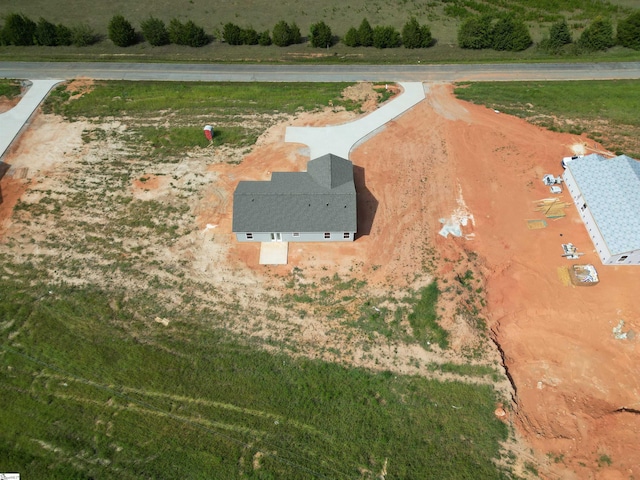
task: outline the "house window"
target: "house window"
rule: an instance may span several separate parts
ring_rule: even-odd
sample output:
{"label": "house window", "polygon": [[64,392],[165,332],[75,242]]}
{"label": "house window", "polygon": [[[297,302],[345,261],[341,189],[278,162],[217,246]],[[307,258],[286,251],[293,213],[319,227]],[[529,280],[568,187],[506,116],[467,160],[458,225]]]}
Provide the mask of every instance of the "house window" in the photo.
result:
{"label": "house window", "polygon": [[324,238],[326,239],[330,239],[331,238],[331,234],[329,232],[325,232],[324,234]]}
{"label": "house window", "polygon": [[628,255],[624,255],[619,258],[618,262],[624,262],[628,257]]}
{"label": "house window", "polygon": [[581,211],[584,211],[587,207],[586,203],[584,203],[581,208]]}
{"label": "house window", "polygon": [[350,233],[348,232],[344,232],[343,237],[345,239],[349,239],[350,237]]}
{"label": "house window", "polygon": [[300,233],[298,232],[296,232],[291,234],[293,235],[291,236],[296,237],[300,237]]}
{"label": "house window", "polygon": [[246,233],[246,239],[253,239],[253,233]]}

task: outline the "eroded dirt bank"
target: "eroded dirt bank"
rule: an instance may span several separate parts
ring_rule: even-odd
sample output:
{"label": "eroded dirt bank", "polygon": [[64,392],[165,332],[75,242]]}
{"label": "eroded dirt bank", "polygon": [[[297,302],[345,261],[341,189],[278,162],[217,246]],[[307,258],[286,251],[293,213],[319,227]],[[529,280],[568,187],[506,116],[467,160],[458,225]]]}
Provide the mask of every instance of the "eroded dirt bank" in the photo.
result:
{"label": "eroded dirt bank", "polygon": [[[440,174],[460,182],[465,200],[475,219],[474,239],[463,243],[463,247],[476,252],[486,280],[489,325],[505,354],[505,363],[517,389],[515,411],[518,426],[535,448],[538,456],[549,458],[549,478],[630,478],[640,473],[640,444],[637,440],[640,429],[640,391],[636,365],[638,360],[637,339],[616,339],[611,331],[621,320],[625,321],[624,331],[638,331],[640,308],[635,300],[639,284],[637,267],[602,267],[574,205],[567,208],[565,218],[547,220],[547,229],[528,229],[526,220],[545,218],[535,210],[536,201],[552,196],[540,180],[545,173],[561,174],[559,159],[575,149],[603,149],[588,139],[546,131],[482,107],[461,103],[451,98],[449,86],[432,89],[431,103],[438,102],[448,120],[443,122],[443,139],[449,149],[447,171]],[[561,243],[573,242],[584,255],[579,261],[598,267],[601,283],[592,287],[565,286],[560,269],[572,262],[562,257]],[[450,241],[436,238],[440,248]],[[562,193],[561,200],[571,202],[568,193]]]}

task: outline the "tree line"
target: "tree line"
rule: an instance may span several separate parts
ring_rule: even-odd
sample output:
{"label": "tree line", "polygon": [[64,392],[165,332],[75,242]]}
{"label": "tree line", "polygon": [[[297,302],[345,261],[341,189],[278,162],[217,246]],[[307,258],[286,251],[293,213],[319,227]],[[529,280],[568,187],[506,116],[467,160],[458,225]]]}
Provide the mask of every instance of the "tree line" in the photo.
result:
{"label": "tree line", "polygon": [[[581,35],[574,42],[567,22],[563,19],[551,25],[549,32],[538,45],[540,49],[553,54],[573,52],[605,50],[617,44],[640,51],[640,9],[619,22],[615,33],[610,19],[598,17],[582,31]],[[422,25],[412,16],[399,32],[395,27],[379,25],[373,28],[365,17],[357,27],[350,27],[342,39],[334,36],[330,27],[323,20],[311,25],[308,38],[310,45],[317,48],[328,48],[340,41],[350,47],[396,48],[402,46],[406,48],[428,48],[436,43],[428,25]],[[200,47],[210,43],[214,38],[191,20],[183,22],[174,17],[168,24],[152,16],[140,23],[140,32],[122,15],[115,15],[110,19],[107,30],[109,39],[118,47],[127,47],[145,40],[154,46],[173,44]],[[534,44],[525,22],[510,14],[498,16],[486,14],[467,17],[462,22],[457,33],[458,46],[465,49],[492,49],[502,51],[522,51]],[[6,16],[0,32],[0,45],[85,46],[99,41],[100,37],[87,25],[66,26],[62,24],[54,24],[41,17],[37,23],[22,14],[11,13]],[[304,42],[301,32],[295,22],[290,24],[281,19],[272,29],[258,32],[251,27],[244,28],[233,23],[226,23],[219,35],[220,39],[230,45],[274,45],[283,47]]]}

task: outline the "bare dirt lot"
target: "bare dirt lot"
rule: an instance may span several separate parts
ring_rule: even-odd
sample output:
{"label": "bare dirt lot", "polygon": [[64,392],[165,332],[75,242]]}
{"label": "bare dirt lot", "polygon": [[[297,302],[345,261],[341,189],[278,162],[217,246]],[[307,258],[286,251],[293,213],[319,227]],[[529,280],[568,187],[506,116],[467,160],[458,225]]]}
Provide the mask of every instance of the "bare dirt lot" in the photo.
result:
{"label": "bare dirt lot", "polygon": [[[231,233],[232,193],[240,179],[268,179],[271,171],[304,170],[308,159],[303,145],[284,144],[285,126],[342,123],[354,118],[352,113],[328,111],[318,114],[303,114],[271,128],[239,164],[223,162],[229,152],[202,150],[192,152],[179,165],[150,166],[127,186],[133,198],[174,201],[180,185],[196,185],[191,206],[195,227],[172,246],[156,246],[153,254],[167,264],[184,266],[187,277],[213,285],[241,304],[282,293],[294,267],[304,273],[304,282],[321,282],[328,276],[366,279],[369,296],[417,289],[437,277],[442,293],[440,309],[442,325],[452,332],[451,352],[427,351],[415,345],[390,345],[381,340],[377,348],[362,350],[338,319],[309,314],[303,318],[283,310],[277,321],[266,318],[259,323],[231,327],[248,335],[288,337],[302,354],[373,368],[432,375],[423,366],[430,362],[455,361],[482,341],[477,324],[470,320],[469,309],[477,303],[499,349],[486,348],[484,362],[502,361],[513,383],[498,387],[513,403],[505,405],[505,421],[512,423],[524,439],[519,452],[529,458],[543,478],[584,479],[620,479],[640,476],[640,414],[640,381],[637,375],[637,337],[616,339],[611,330],[623,319],[625,332],[640,330],[640,307],[634,298],[639,286],[635,267],[602,267],[573,205],[562,219],[546,219],[547,228],[529,229],[527,221],[546,218],[536,210],[536,202],[551,195],[540,179],[545,173],[561,174],[560,159],[575,149],[603,149],[584,138],[550,132],[488,109],[455,100],[449,85],[431,85],[425,100],[350,153],[358,171],[360,237],[353,244],[290,244],[288,266],[268,267],[258,265],[259,245],[236,243]],[[64,196],[62,181],[81,160],[109,148],[109,142],[91,145],[81,143],[82,123],[66,124],[57,118],[40,114],[4,161],[12,167],[2,179],[2,250],[16,250],[16,259],[39,247],[19,245],[22,238],[39,238],[46,226],[11,221],[10,211],[20,197],[33,204],[47,189]],[[562,257],[561,243],[573,242],[584,255],[579,262],[595,264],[602,282],[592,287],[567,286],[561,271],[572,262]],[[460,238],[440,236],[441,219],[468,217]],[[343,345],[350,341],[350,355],[340,357],[327,346]],[[463,278],[473,278],[473,293],[453,286]],[[199,181],[186,175],[196,171]],[[558,197],[570,202],[565,192]]]}

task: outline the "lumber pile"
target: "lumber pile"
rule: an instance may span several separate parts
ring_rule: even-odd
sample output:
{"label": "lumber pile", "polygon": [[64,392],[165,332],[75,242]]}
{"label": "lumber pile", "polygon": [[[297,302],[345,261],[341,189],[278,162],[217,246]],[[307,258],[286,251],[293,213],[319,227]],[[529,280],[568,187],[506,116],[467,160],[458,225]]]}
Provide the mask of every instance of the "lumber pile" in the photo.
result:
{"label": "lumber pile", "polygon": [[572,205],[569,203],[563,202],[556,198],[547,198],[538,201],[536,205],[535,211],[542,212],[547,218],[556,219],[561,218],[566,216],[565,209]]}

